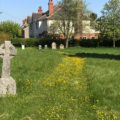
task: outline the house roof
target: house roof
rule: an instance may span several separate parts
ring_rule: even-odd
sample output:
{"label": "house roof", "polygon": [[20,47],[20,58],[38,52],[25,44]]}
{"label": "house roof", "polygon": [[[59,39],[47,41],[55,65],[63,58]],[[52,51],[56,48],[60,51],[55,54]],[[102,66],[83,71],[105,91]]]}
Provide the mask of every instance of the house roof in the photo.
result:
{"label": "house roof", "polygon": [[32,13],[32,21],[36,21],[42,16],[44,15],[37,13]]}
{"label": "house roof", "polygon": [[[49,16],[49,10],[48,10],[45,12],[41,14],[37,13],[32,13],[32,16],[30,17],[28,17],[28,24],[32,22],[41,21],[47,19],[48,19],[52,20],[57,19],[56,14],[56,13],[59,14],[63,14],[64,12],[62,8],[62,6],[56,5],[53,7],[53,11]],[[87,16],[83,16],[83,19],[88,19],[88,17]]]}
{"label": "house roof", "polygon": [[28,24],[31,23],[32,19],[32,17],[30,16],[27,17],[27,22]]}
{"label": "house roof", "polygon": [[32,17],[30,19],[29,17],[29,22],[32,22],[41,20],[50,19],[54,19],[55,17],[54,16],[60,9],[61,8],[57,5],[56,4],[53,8],[53,12],[49,15],[49,10],[48,10],[44,13],[41,14],[37,13],[32,13]]}

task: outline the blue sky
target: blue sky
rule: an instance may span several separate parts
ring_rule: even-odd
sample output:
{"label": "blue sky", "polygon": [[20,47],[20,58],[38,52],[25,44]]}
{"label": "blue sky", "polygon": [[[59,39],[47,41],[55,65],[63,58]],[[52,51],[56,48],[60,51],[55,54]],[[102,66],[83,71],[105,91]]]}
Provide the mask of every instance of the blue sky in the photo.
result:
{"label": "blue sky", "polygon": [[[9,20],[15,21],[16,22],[20,24],[22,24],[22,20],[27,16],[31,16],[32,14],[32,12],[37,12],[39,6],[42,6],[44,13],[47,9],[48,11],[48,1],[50,0],[0,0],[0,11],[4,12],[1,14],[0,15],[0,21]],[[102,10],[105,3],[109,1],[107,0],[86,0],[86,4],[87,3],[89,9],[98,14],[99,17],[100,15],[100,11]],[[54,6],[57,2],[57,0],[53,0],[54,2]]]}

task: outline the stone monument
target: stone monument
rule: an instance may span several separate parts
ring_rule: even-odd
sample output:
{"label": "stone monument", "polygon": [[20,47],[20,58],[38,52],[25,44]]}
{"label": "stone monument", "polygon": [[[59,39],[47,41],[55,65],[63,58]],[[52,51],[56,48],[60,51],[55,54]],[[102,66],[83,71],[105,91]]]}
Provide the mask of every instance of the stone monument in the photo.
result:
{"label": "stone monument", "polygon": [[22,45],[22,50],[26,49],[25,48],[25,45]]}
{"label": "stone monument", "polygon": [[64,49],[64,45],[62,44],[60,44],[60,49]]}
{"label": "stone monument", "polygon": [[40,45],[38,47],[40,51],[42,49],[42,45]]}
{"label": "stone monument", "polygon": [[54,41],[52,44],[52,49],[56,49],[56,43]]}
{"label": "stone monument", "polygon": [[47,47],[49,46],[45,45],[45,49],[49,48]]}
{"label": "stone monument", "polygon": [[14,95],[16,94],[16,83],[14,79],[10,76],[10,60],[17,54],[17,50],[15,48],[11,43],[11,41],[5,41],[5,43],[0,46],[0,56],[3,60],[2,69],[2,74],[0,80],[0,96],[7,95],[7,94]]}

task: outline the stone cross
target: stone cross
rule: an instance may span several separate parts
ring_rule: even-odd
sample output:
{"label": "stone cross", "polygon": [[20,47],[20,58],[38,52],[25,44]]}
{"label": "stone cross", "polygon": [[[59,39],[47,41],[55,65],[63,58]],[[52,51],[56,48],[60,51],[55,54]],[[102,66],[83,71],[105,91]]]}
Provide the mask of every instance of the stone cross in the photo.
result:
{"label": "stone cross", "polygon": [[56,43],[54,41],[52,44],[52,49],[56,49]]}
{"label": "stone cross", "polygon": [[60,49],[64,49],[64,45],[62,44],[60,44]]}
{"label": "stone cross", "polygon": [[14,79],[10,76],[10,60],[17,54],[17,50],[15,48],[11,43],[11,41],[5,41],[5,43],[0,46],[0,56],[3,60],[2,70],[2,74],[0,80],[0,95],[5,95],[9,93],[10,94],[16,94],[16,83]]}

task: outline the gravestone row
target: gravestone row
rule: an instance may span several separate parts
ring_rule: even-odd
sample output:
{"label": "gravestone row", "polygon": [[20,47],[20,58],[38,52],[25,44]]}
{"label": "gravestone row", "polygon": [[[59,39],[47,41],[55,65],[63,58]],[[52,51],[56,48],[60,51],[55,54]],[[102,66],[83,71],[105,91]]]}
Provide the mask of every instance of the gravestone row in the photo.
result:
{"label": "gravestone row", "polygon": [[[52,49],[56,49],[57,47],[56,43],[54,41],[51,46],[52,46]],[[60,44],[59,48],[62,49],[64,49],[64,45],[62,44]],[[42,45],[39,45],[38,48],[40,51],[42,49]],[[21,47],[23,51],[25,49],[25,45],[23,45]],[[49,47],[46,45],[44,45],[44,49],[47,49]]]}
{"label": "gravestone row", "polygon": [[[51,46],[52,48],[53,49],[57,49],[57,45],[54,41]],[[62,49],[64,49],[64,45],[62,44],[60,44],[59,48]],[[42,49],[42,45],[40,45],[38,47],[40,51]],[[47,49],[48,48],[46,44],[44,48]]]}

